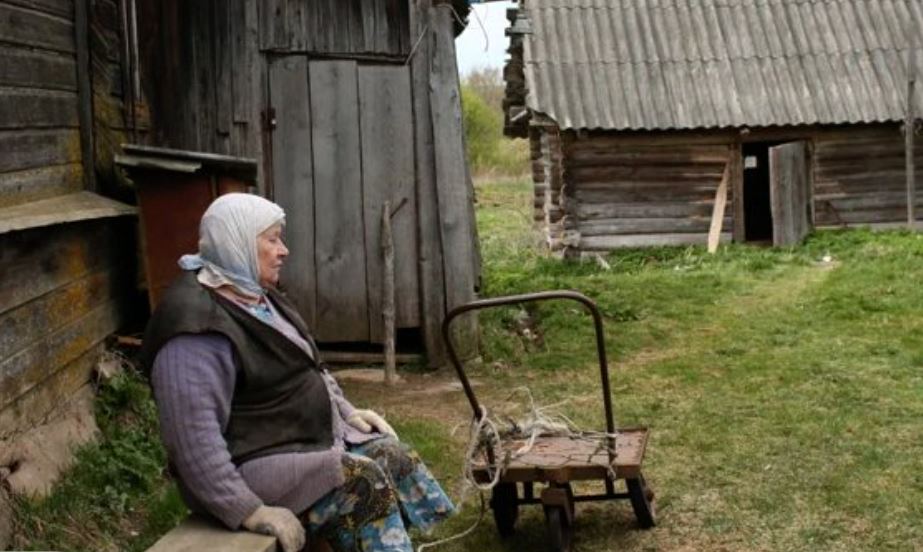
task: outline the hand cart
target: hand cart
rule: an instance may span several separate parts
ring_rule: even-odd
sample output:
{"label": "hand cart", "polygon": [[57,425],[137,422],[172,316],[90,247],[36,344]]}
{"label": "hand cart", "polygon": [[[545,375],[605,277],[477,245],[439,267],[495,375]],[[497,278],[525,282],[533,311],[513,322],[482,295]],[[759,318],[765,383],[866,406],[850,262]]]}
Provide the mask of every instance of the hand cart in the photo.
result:
{"label": "hand cart", "polygon": [[[520,504],[541,504],[544,509],[549,536],[554,549],[563,552],[571,550],[576,502],[629,499],[640,527],[646,529],[655,526],[654,495],[644,478],[641,469],[648,438],[648,429],[644,427],[615,429],[614,424],[601,313],[595,303],[584,295],[573,291],[550,291],[478,300],[452,309],[443,321],[442,330],[448,353],[478,422],[484,414],[452,344],[450,329],[451,322],[462,313],[488,308],[556,299],[567,299],[579,302],[590,311],[594,323],[606,422],[606,438],[579,436],[539,436],[528,451],[518,457],[512,454],[525,444],[525,439],[504,441],[497,447],[489,442],[480,460],[474,462],[473,475],[478,482],[488,483],[499,458],[508,458],[508,463],[502,469],[498,484],[492,489],[490,504],[498,531],[503,537],[513,534]],[[573,491],[572,481],[603,481],[605,493],[578,495]],[[616,492],[615,482],[624,478],[627,491]],[[535,495],[534,483],[546,484],[539,496]]]}

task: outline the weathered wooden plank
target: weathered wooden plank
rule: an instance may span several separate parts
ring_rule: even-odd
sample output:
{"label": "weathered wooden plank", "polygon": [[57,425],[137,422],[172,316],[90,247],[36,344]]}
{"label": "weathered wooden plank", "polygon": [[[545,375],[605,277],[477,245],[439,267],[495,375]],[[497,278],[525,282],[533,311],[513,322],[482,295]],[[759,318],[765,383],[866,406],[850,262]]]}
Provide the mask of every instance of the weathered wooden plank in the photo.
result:
{"label": "weathered wooden plank", "polygon": [[0,172],[18,171],[52,165],[62,165],[80,162],[80,136],[78,130],[66,129],[53,129],[50,130],[0,131],[0,150],[3,154],[0,158]]}
{"label": "weathered wooden plank", "polygon": [[275,108],[277,125],[273,133],[273,153],[274,199],[287,213],[285,239],[291,255],[283,268],[282,281],[288,294],[309,326],[314,329],[316,321],[315,215],[310,103],[308,81],[308,62],[306,56],[287,56],[273,60],[270,66],[271,105]]}
{"label": "weathered wooden plank", "polygon": [[195,103],[190,107],[197,112],[195,133],[197,137],[195,150],[210,152],[218,152],[216,127],[216,75],[215,58],[216,38],[212,24],[214,20],[214,6],[210,0],[189,3],[188,7],[193,25],[193,46],[195,90],[196,94],[191,97]]}
{"label": "weathered wooden plank", "polygon": [[80,134],[81,157],[83,168],[84,188],[92,193],[96,191],[96,180],[95,159],[96,155],[93,110],[93,89],[90,81],[92,68],[89,40],[89,18],[88,14],[89,2],[81,0],[75,0],[75,18],[74,22],[77,74],[78,102],[78,119]]}
{"label": "weathered wooden plank", "polygon": [[124,261],[134,249],[133,243],[124,242],[124,237],[131,235],[132,221],[121,220],[117,221],[91,221],[52,227],[35,229],[0,235],[0,314],[107,266],[112,266]]}
{"label": "weathered wooden plank", "polygon": [[64,19],[74,20],[75,6],[74,0],[3,0],[3,3],[45,13],[49,15],[54,15]]}
{"label": "weathered wooden plank", "polygon": [[681,184],[685,182],[710,181],[716,182],[721,179],[724,167],[717,165],[692,165],[640,164],[631,166],[613,165],[605,167],[571,167],[568,172],[568,179],[572,182],[617,182],[625,180],[637,182],[648,180]]}
{"label": "weathered wooden plank", "polygon": [[410,63],[412,84],[415,164],[419,250],[418,267],[423,337],[430,367],[442,366],[445,361],[444,347],[441,336],[441,323],[445,315],[445,285],[441,242],[439,238],[439,218],[436,188],[432,119],[430,113],[429,66],[432,49],[432,34],[429,29],[429,23],[431,0],[411,0],[411,29],[415,39],[422,33],[423,37]]}
{"label": "weathered wooden plank", "polygon": [[261,50],[282,50],[287,49],[289,45],[288,40],[287,24],[288,18],[287,8],[288,0],[268,0],[258,3],[260,9],[259,14],[260,32],[259,41]]}
{"label": "weathered wooden plank", "polygon": [[807,173],[806,144],[802,142],[792,142],[769,148],[770,168],[770,199],[772,211],[773,233],[773,244],[777,246],[795,245],[801,242],[811,228],[811,222],[809,207],[811,203],[811,191]]}
{"label": "weathered wooden plank", "polygon": [[133,215],[137,212],[134,207],[85,191],[63,195],[0,209],[0,234],[14,231],[79,221]]}
{"label": "weathered wooden plank", "polygon": [[52,127],[78,127],[78,98],[74,92],[10,88],[0,89],[0,129],[4,129]]}
{"label": "weathered wooden plank", "polygon": [[78,163],[46,167],[21,171],[0,173],[0,209],[27,202],[35,201],[78,191],[83,188],[83,181],[82,166]]}
{"label": "weathered wooden plank", "polygon": [[725,215],[725,209],[728,198],[728,188],[731,170],[731,164],[730,159],[716,193],[709,231],[708,244],[707,244],[709,253],[715,253],[717,249],[719,237],[723,226],[725,229],[727,223],[724,219]]}
{"label": "weathered wooden plank", "polygon": [[622,189],[600,188],[578,189],[573,192],[575,197],[582,203],[610,202],[615,203],[692,201],[709,201],[713,200],[716,185],[702,186],[668,187],[642,186],[629,186]]}
{"label": "weathered wooden plank", "polygon": [[322,341],[364,341],[369,338],[368,305],[366,279],[362,200],[362,185],[358,103],[356,63],[351,61],[313,61],[309,63],[310,100],[312,119],[315,213],[320,214],[315,223],[315,255],[317,282],[317,309],[316,314],[318,339]]}
{"label": "weathered wooden plank", "polygon": [[230,135],[233,115],[232,110],[233,101],[232,94],[232,74],[234,70],[232,63],[232,51],[233,45],[231,33],[231,9],[228,0],[212,0],[214,55],[214,97],[216,115],[215,127],[220,136],[217,143],[220,147],[215,150],[221,153],[230,153],[229,143],[226,138]]}
{"label": "weathered wooden plank", "polygon": [[80,357],[55,371],[28,391],[15,399],[0,411],[0,439],[5,439],[12,435],[34,427],[43,421],[64,402],[87,390],[102,350],[101,345],[97,345],[84,352]]}
{"label": "weathered wooden plank", "polygon": [[656,202],[614,203],[607,202],[595,203],[582,203],[578,205],[577,210],[580,220],[587,220],[611,218],[671,218],[694,217],[708,217],[712,209],[711,201],[701,201],[699,202]]}
{"label": "weathered wooden plank", "polygon": [[[212,519],[207,519],[196,516],[191,516],[161,538],[150,548],[145,552],[274,552],[278,550],[276,537],[263,535],[246,531],[230,531]],[[312,545],[310,549],[316,549]]]}
{"label": "weathered wooden plank", "polygon": [[[707,233],[692,233],[662,234],[589,236],[585,238],[581,237],[579,247],[582,252],[597,251],[604,251],[618,248],[681,245],[705,245],[707,241]],[[731,242],[731,232],[721,234],[721,243]]]}
{"label": "weathered wooden plank", "polygon": [[[432,63],[430,67],[431,109],[434,141],[436,186],[441,224],[440,229],[444,251],[452,253],[444,255],[446,290],[446,307],[450,309],[473,300],[477,284],[475,243],[477,239],[472,213],[473,195],[466,162],[458,77],[454,45],[454,18],[447,5],[436,5],[431,10],[431,26],[433,33]],[[470,317],[455,324],[455,340],[462,356],[476,353],[476,318]]]}
{"label": "weathered wooden plank", "polygon": [[[247,2],[243,0],[229,0],[228,4],[229,14],[230,50],[230,67],[232,110],[232,122],[247,124],[249,115],[249,105],[248,82],[251,72],[240,68],[247,67],[248,59],[247,53],[249,36],[247,30]],[[236,145],[233,155],[240,155],[240,146]]]}
{"label": "weathered wooden plank", "polygon": [[75,320],[103,302],[114,298],[112,283],[108,269],[104,269],[74,280],[50,292],[0,315],[0,361],[5,360],[35,342],[39,341],[45,335]]}
{"label": "weathered wooden plank", "polygon": [[29,46],[67,53],[74,53],[76,49],[73,16],[69,20],[56,16],[45,14],[25,8],[0,3],[0,35],[4,42]]}
{"label": "weathered wooden plank", "polygon": [[[581,221],[578,227],[581,236],[595,236],[633,234],[659,234],[708,232],[710,221],[709,217],[699,217],[697,218],[650,218],[601,219],[590,221]],[[725,228],[732,222],[731,217],[727,216],[721,220]]]}
{"label": "weathered wooden plank", "polygon": [[419,325],[419,289],[417,275],[416,203],[414,189],[414,151],[406,146],[413,141],[412,107],[409,70],[404,66],[367,65],[359,67],[359,95],[362,154],[363,197],[370,334],[372,342],[381,342],[382,290],[381,217],[383,203],[388,200],[393,209],[400,207],[391,220],[394,244],[396,305],[396,327],[415,327]]}
{"label": "weathered wooden plank", "polygon": [[121,318],[117,301],[111,301],[96,307],[73,322],[47,335],[44,339],[0,362],[0,410],[45,379],[52,371],[73,361],[118,328]]}
{"label": "weathered wooden plank", "polygon": [[[815,194],[814,199],[815,203],[830,203],[835,209],[844,211],[883,208],[899,208],[906,205],[906,194],[898,191],[882,191],[880,192],[853,194]],[[923,205],[923,198],[917,198],[917,205]]]}
{"label": "weathered wooden plank", "polygon": [[74,56],[42,51],[8,46],[0,46],[0,86],[14,86],[49,89],[76,91],[76,68]]}

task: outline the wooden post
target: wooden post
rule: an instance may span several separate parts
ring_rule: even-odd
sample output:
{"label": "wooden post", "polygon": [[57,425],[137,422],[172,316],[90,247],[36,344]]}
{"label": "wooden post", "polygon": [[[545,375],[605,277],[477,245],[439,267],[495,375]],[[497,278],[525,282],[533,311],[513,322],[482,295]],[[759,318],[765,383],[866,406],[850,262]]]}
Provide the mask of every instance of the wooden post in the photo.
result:
{"label": "wooden post", "polygon": [[395,300],[394,267],[394,248],[391,225],[391,210],[390,201],[385,200],[383,205],[381,233],[381,243],[383,258],[382,315],[384,330],[384,379],[386,386],[392,386],[396,383],[395,352]]}
{"label": "wooden post", "polygon": [[906,115],[904,127],[905,139],[905,162],[907,197],[907,210],[908,226],[912,231],[916,226],[915,204],[915,195],[914,136],[915,123],[914,108],[914,102],[916,42],[915,37],[917,32],[912,23],[908,26],[907,35],[908,56],[907,63],[907,96]]}
{"label": "wooden post", "polygon": [[91,74],[92,70],[89,36],[89,14],[90,4],[89,0],[78,0],[74,3],[75,9],[75,30],[77,73],[78,103],[78,115],[82,166],[83,170],[84,189],[93,192],[97,191],[95,160],[93,104],[93,95]]}
{"label": "wooden post", "polygon": [[727,198],[728,184],[732,162],[732,157],[729,155],[721,180],[716,193],[707,244],[708,252],[712,254],[716,252],[720,240]]}

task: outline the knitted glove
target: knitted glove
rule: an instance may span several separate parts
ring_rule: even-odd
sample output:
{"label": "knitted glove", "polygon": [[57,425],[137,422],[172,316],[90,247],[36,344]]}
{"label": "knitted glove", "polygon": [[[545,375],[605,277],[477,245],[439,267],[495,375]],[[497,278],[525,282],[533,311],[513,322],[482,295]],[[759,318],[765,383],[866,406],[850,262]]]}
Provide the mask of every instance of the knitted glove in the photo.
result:
{"label": "knitted glove", "polygon": [[391,436],[397,439],[397,435],[393,428],[379,415],[371,410],[356,410],[346,420],[351,426],[364,433],[371,433],[374,429],[383,434]]}
{"label": "knitted glove", "polygon": [[275,536],[284,552],[298,552],[304,547],[306,540],[305,530],[298,518],[290,510],[280,507],[272,507],[263,505],[242,522],[243,527],[252,532]]}

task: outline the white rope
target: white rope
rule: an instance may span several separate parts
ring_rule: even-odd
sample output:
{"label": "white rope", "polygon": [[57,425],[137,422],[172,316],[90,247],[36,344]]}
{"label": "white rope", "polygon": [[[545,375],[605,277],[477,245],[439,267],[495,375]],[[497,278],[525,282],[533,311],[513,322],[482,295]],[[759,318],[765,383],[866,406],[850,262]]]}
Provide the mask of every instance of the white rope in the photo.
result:
{"label": "white rope", "polygon": [[[483,519],[486,512],[485,493],[492,490],[500,481],[504,472],[511,462],[531,451],[540,436],[565,436],[575,438],[596,438],[600,440],[598,451],[605,450],[611,452],[613,459],[616,453],[614,445],[617,434],[604,432],[580,430],[567,416],[554,410],[567,401],[541,407],[537,406],[530,390],[523,386],[514,389],[508,397],[507,402],[519,393],[525,393],[529,404],[527,414],[518,422],[508,416],[506,424],[492,419],[484,406],[480,404],[480,416],[473,419],[469,426],[469,436],[464,459],[462,484],[458,505],[459,511],[463,508],[472,489],[477,491],[480,501],[480,512],[477,520],[467,529],[451,536],[419,546],[417,552],[463,538],[473,532]],[[495,458],[493,464],[485,463],[484,447],[491,447],[497,454],[504,450],[503,439],[510,440],[523,439],[527,441],[513,453],[507,451],[502,459]],[[489,476],[488,482],[482,484],[474,476],[475,467],[485,469]],[[614,462],[606,467],[613,481],[616,476]]]}

